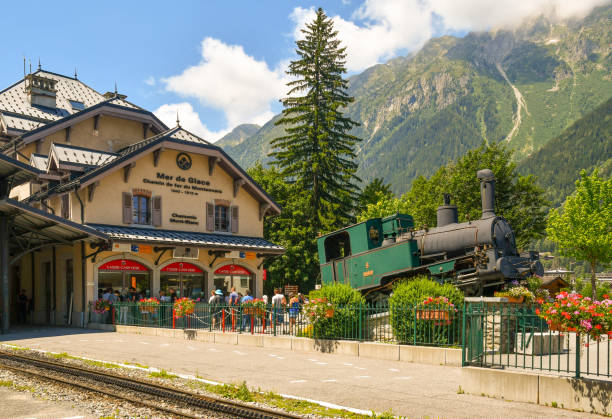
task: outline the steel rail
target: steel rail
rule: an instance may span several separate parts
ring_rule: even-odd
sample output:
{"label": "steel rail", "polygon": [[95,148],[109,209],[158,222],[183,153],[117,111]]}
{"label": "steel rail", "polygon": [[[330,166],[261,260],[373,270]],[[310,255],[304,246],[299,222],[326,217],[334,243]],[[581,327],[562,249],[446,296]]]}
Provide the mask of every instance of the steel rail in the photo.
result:
{"label": "steel rail", "polygon": [[10,370],[18,374],[26,374],[38,378],[40,378],[60,383],[70,387],[75,387],[92,393],[101,394],[126,401],[146,407],[154,410],[163,412],[173,416],[190,418],[195,419],[199,419],[200,416],[191,415],[177,410],[166,407],[163,407],[157,404],[118,393],[109,391],[103,388],[90,385],[81,384],[74,381],[66,380],[56,376],[52,376],[38,372],[23,368],[2,364],[1,367],[5,369]]}
{"label": "steel rail", "polygon": [[302,417],[288,413],[246,404],[234,401],[211,397],[153,383],[140,381],[127,377],[89,369],[53,361],[40,359],[8,352],[0,351],[0,359],[16,360],[31,365],[79,377],[89,378],[99,382],[117,386],[133,391],[168,399],[189,406],[218,412],[245,418],[266,419],[288,418],[297,419]]}

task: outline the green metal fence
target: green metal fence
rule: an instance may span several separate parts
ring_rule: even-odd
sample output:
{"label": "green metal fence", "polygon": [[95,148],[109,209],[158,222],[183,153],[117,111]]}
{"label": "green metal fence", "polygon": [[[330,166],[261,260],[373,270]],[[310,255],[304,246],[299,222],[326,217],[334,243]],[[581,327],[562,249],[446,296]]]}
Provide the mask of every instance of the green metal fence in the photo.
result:
{"label": "green metal fence", "polygon": [[517,369],[525,369],[577,377],[584,377],[612,379],[612,344],[607,336],[598,341],[592,340],[574,333],[562,332],[550,330],[546,322],[535,313],[537,305],[501,304],[482,304],[467,304],[463,311],[463,322],[462,345],[463,365]]}
{"label": "green metal fence", "polygon": [[333,339],[384,342],[417,345],[444,346],[459,346],[461,342],[461,310],[451,309],[447,306],[439,307],[431,305],[427,306],[371,305],[361,304],[357,305],[335,306],[329,315],[313,318],[303,307],[295,308],[269,305],[264,308],[249,308],[238,305],[215,305],[196,303],[193,313],[180,317],[174,315],[172,303],[162,303],[155,307],[144,307],[134,303],[116,303],[107,311],[97,314],[90,305],[90,322],[151,327],[171,328],[274,335],[286,335],[319,339]]}

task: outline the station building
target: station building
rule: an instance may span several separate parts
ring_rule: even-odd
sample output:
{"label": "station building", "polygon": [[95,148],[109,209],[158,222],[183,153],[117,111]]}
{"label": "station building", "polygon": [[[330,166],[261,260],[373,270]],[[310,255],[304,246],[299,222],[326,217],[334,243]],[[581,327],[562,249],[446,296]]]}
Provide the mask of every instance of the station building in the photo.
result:
{"label": "station building", "polygon": [[278,214],[281,209],[259,185],[220,148],[176,125],[170,129],[152,113],[129,102],[126,96],[115,92],[101,94],[77,79],[40,69],[0,92],[0,146],[7,169],[6,174],[23,173],[21,182],[5,177],[6,195],[0,194],[0,216],[8,225],[4,235],[3,284],[9,289],[3,292],[3,313],[16,319],[18,293],[23,288],[32,302],[31,317],[34,323],[84,325],[87,321],[88,304],[98,298],[99,290],[109,288],[125,293],[132,287],[145,296],[157,296],[159,292],[174,289],[179,296],[208,299],[211,290],[218,288],[228,291],[233,285],[239,291],[252,290],[255,296],[262,296],[264,279],[263,260],[284,253],[284,248],[263,239],[263,219]]}

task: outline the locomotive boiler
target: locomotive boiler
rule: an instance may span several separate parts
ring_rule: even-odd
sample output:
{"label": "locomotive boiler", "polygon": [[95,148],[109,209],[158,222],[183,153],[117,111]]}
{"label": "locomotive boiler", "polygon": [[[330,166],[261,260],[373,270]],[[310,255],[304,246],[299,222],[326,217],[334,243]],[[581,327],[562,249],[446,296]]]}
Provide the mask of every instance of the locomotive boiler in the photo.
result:
{"label": "locomotive boiler", "polygon": [[506,219],[495,214],[495,180],[492,170],[484,169],[476,172],[480,183],[482,206],[482,215],[480,219],[459,223],[457,207],[451,204],[448,194],[444,198],[444,204],[437,209],[437,224],[436,228],[415,229],[413,219],[410,215],[398,214],[382,218],[373,218],[320,237],[317,241],[322,283],[342,282],[363,291],[369,299],[374,299],[389,293],[394,282],[417,275],[425,274],[441,282],[450,281],[463,290],[466,295],[488,295],[507,281],[523,279],[531,275],[542,275],[543,269],[537,252],[517,253],[514,234]]}

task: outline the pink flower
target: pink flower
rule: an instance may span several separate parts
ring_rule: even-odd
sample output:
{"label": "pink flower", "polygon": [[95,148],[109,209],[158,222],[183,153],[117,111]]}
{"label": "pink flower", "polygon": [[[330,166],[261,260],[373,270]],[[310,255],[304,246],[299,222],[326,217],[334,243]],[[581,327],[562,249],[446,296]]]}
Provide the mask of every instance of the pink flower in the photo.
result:
{"label": "pink flower", "polygon": [[592,324],[587,320],[581,320],[580,325],[586,329],[587,331],[591,329],[592,328]]}

